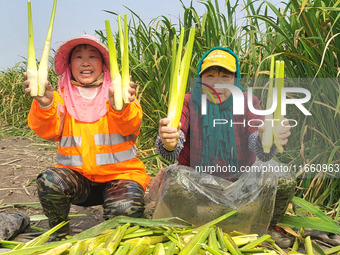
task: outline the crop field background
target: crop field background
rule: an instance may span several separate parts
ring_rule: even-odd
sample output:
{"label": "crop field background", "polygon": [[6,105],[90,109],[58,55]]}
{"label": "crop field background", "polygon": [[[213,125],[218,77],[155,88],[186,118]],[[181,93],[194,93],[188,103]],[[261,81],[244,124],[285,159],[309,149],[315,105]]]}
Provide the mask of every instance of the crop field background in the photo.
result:
{"label": "crop field background", "polygon": [[[172,39],[179,36],[180,29],[184,26],[187,37],[190,27],[197,28],[189,77],[195,77],[197,65],[201,56],[213,46],[227,46],[234,50],[240,59],[242,77],[251,79],[269,78],[270,56],[285,62],[285,74],[287,78],[310,78],[311,82],[306,85],[312,96],[306,107],[313,114],[310,118],[297,111],[288,113],[288,117],[296,119],[300,125],[292,129],[292,134],[283,154],[277,156],[278,160],[287,164],[340,164],[340,84],[339,80],[340,68],[339,54],[340,48],[340,2],[335,0],[324,0],[306,1],[292,0],[287,2],[284,8],[278,9],[268,1],[257,1],[260,5],[256,9],[253,1],[237,1],[233,6],[226,0],[226,11],[221,12],[217,1],[201,1],[207,11],[200,16],[192,6],[183,6],[183,18],[172,24],[166,16],[156,17],[149,23],[145,24],[134,10],[130,10],[132,17],[129,22],[130,44],[130,68],[133,81],[137,81],[137,98],[141,103],[144,113],[141,133],[138,139],[139,156],[145,164],[149,173],[154,175],[162,168],[169,164],[157,154],[154,143],[157,135],[159,119],[166,116],[170,78]],[[0,72],[0,137],[16,136],[25,137],[35,137],[34,133],[28,128],[26,119],[32,100],[23,93],[23,73],[26,69],[26,62],[21,62],[11,68]],[[337,214],[340,199],[340,183],[339,176],[328,176],[320,178],[300,178],[296,194]],[[248,15],[240,25],[235,19],[234,14],[237,5],[243,5]],[[49,79],[53,86],[57,87],[58,78],[53,69],[53,58],[50,63]],[[257,95],[263,104],[266,97],[266,88],[253,84]],[[97,30],[97,36],[106,44],[106,31]],[[106,10],[112,14],[112,21],[117,18],[116,13]],[[119,40],[115,32],[115,39]]]}

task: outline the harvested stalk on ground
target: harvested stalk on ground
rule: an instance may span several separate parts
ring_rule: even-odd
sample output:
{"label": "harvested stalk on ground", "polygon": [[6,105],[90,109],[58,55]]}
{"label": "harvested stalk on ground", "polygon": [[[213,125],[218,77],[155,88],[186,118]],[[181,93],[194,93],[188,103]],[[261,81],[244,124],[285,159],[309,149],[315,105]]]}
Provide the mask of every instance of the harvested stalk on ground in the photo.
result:
{"label": "harvested stalk on ground", "polygon": [[68,250],[72,245],[72,243],[64,243],[66,244],[61,244],[61,245],[54,248],[46,252],[40,254],[43,255],[59,255]]}
{"label": "harvested stalk on ground", "polygon": [[[92,229],[92,236],[90,235],[91,231],[87,230],[85,234],[76,235],[82,237],[81,240],[74,238],[59,242],[44,244],[51,233],[58,228],[63,226],[64,223],[38,237],[27,244],[25,248],[19,248],[3,254],[10,255],[33,254],[45,252],[46,254],[58,254],[58,253],[46,253],[54,249],[55,252],[64,251],[71,255],[105,255],[109,254],[120,255],[147,255],[151,254],[162,255],[170,255],[174,254],[185,255],[191,255],[209,253],[215,255],[219,255],[230,254],[234,255],[249,254],[270,254],[285,253],[282,249],[276,245],[269,235],[264,235],[258,238],[258,234],[251,234],[247,235],[234,231],[230,235],[226,233],[220,228],[215,226],[221,221],[236,213],[232,211],[198,228],[173,226],[174,223],[161,220],[152,221],[154,220],[137,219],[126,217],[117,217],[118,219],[113,219],[109,222],[102,223]],[[312,244],[310,238],[306,238],[305,243],[310,255]],[[138,222],[144,225],[143,227],[137,225],[130,227],[131,222]],[[328,249],[326,254],[338,249]],[[314,245],[314,249],[320,249]],[[35,247],[29,247],[34,245],[40,245]],[[121,223],[116,225],[117,221]],[[146,233],[151,235],[142,235]]]}
{"label": "harvested stalk on ground", "polygon": [[225,243],[229,252],[233,255],[238,255],[242,254],[235,243],[228,234],[225,233],[223,237]]}
{"label": "harvested stalk on ground", "polygon": [[86,253],[88,246],[86,242],[84,241],[78,241],[77,243],[72,246],[69,250],[69,255],[84,255]]}

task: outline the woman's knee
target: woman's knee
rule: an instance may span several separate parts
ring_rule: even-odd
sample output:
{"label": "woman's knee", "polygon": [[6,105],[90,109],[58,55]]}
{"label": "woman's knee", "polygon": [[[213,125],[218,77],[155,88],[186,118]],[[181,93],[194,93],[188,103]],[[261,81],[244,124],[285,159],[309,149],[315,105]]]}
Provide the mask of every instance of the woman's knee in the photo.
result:
{"label": "woman's knee", "polygon": [[58,193],[69,194],[73,188],[75,184],[71,181],[70,180],[70,175],[72,175],[72,171],[67,169],[61,168],[50,168],[38,174],[37,181],[38,191],[40,192],[51,193]]}
{"label": "woman's knee", "polygon": [[144,212],[144,190],[142,186],[136,182],[127,180],[116,180],[109,183],[107,188],[104,193],[104,218],[107,219],[113,216],[123,215],[133,217],[142,217]]}
{"label": "woman's knee", "polygon": [[139,218],[137,217],[142,217],[144,212],[144,203],[140,202],[132,201],[123,202],[125,201],[117,201],[116,203],[112,203],[104,205],[104,219],[109,219],[110,217],[123,215],[125,216],[134,217]]}

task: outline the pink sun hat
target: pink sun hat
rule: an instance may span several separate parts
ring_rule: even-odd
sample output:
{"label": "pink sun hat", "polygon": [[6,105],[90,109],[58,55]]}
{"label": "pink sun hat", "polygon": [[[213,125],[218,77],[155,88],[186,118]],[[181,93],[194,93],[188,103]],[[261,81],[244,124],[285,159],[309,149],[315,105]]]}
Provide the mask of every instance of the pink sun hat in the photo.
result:
{"label": "pink sun hat", "polygon": [[104,60],[104,63],[109,69],[110,65],[109,58],[109,54],[107,46],[99,41],[100,40],[95,37],[90,35],[83,35],[71,39],[65,42],[60,46],[56,52],[54,62],[55,70],[58,76],[64,73],[66,69],[69,65],[69,56],[72,50],[75,46],[83,44],[87,44],[92,46],[96,48],[100,51],[102,55]]}

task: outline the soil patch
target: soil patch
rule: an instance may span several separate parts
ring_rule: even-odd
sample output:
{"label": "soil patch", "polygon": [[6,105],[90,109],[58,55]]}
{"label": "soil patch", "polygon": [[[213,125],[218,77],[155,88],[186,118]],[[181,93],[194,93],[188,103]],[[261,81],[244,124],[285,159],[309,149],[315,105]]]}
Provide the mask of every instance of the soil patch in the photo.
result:
{"label": "soil patch", "polygon": [[[0,212],[18,211],[22,211],[26,213],[30,216],[43,214],[40,204],[30,205],[25,206],[11,205],[15,203],[39,202],[35,180],[38,174],[42,171],[50,167],[55,166],[56,162],[56,155],[57,145],[40,139],[26,139],[15,137],[0,138],[0,171],[1,175],[0,182]],[[102,206],[84,207],[72,205],[70,214],[87,214],[85,216],[70,218],[71,234],[75,234],[98,224],[104,221],[102,217],[103,213]],[[31,225],[48,230],[48,223],[46,219],[38,222],[31,222]]]}

